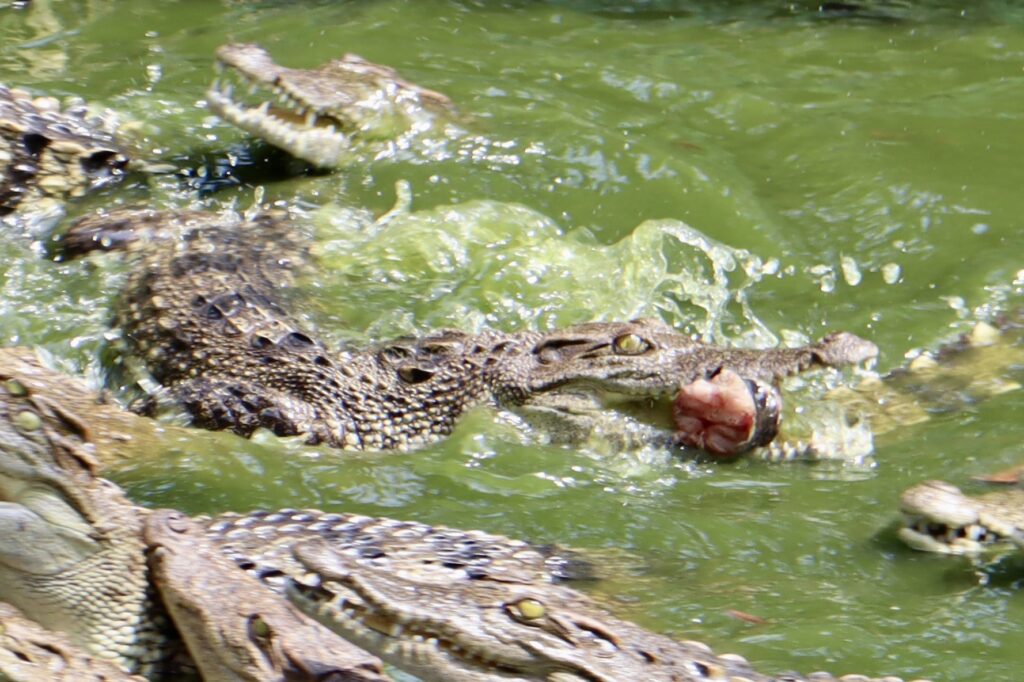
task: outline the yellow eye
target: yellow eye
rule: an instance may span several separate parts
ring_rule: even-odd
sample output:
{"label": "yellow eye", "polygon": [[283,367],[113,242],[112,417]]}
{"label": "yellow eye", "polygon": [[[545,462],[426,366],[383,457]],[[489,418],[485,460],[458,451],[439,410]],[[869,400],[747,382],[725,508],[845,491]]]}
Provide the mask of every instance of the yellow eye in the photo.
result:
{"label": "yellow eye", "polygon": [[546,613],[546,609],[540,601],[530,598],[526,598],[510,605],[511,607],[518,616],[526,620],[535,620],[544,617]]}
{"label": "yellow eye", "polygon": [[251,635],[256,638],[265,639],[271,635],[271,629],[268,623],[259,615],[253,615],[249,621],[249,627]]}
{"label": "yellow eye", "polygon": [[637,355],[645,352],[651,347],[650,343],[638,335],[631,333],[627,333],[616,338],[613,343],[614,352],[625,355]]}
{"label": "yellow eye", "polygon": [[10,395],[16,397],[23,397],[28,395],[28,389],[20,382],[15,379],[10,379],[5,382],[4,386]]}
{"label": "yellow eye", "polygon": [[42,425],[41,417],[34,412],[26,410],[20,412],[14,417],[13,422],[17,429],[24,432],[30,432],[38,430]]}

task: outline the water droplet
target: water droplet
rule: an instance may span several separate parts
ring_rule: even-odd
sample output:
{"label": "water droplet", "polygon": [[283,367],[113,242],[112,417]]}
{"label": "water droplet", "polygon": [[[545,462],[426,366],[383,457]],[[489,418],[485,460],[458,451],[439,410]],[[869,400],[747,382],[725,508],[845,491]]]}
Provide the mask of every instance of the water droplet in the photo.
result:
{"label": "water droplet", "polygon": [[901,266],[895,263],[887,263],[881,267],[881,273],[884,281],[888,284],[895,284],[900,281],[902,274]]}
{"label": "water droplet", "polygon": [[848,285],[853,286],[859,285],[862,279],[861,272],[857,263],[851,256],[843,256],[841,259],[841,267],[844,279]]}

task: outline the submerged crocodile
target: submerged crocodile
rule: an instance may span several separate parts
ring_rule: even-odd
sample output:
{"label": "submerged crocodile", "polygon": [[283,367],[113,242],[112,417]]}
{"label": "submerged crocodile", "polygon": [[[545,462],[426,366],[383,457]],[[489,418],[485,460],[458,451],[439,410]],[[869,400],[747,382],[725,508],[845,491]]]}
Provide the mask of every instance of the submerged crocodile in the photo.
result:
{"label": "submerged crocodile", "polygon": [[997,548],[1024,548],[1024,489],[1015,487],[974,496],[965,495],[959,488],[947,482],[935,480],[915,485],[900,495],[900,508],[902,515],[902,525],[898,532],[900,539],[915,549],[937,553],[969,555]]}
{"label": "submerged crocodile", "polygon": [[[98,477],[97,446],[118,440],[110,436],[93,441],[91,413],[69,413],[57,400],[64,378],[54,373],[52,386],[29,388],[8,370],[0,385],[0,535],[0,596],[44,629],[26,622],[7,605],[0,605],[0,672],[14,679],[44,679],[45,666],[64,659],[84,673],[94,669],[102,678],[102,658],[131,671],[153,672],[165,668],[180,636],[201,674],[209,680],[384,680],[378,660],[296,611],[280,593],[362,646],[429,680],[617,680],[646,678],[684,682],[723,679],[752,681],[836,680],[829,674],[767,676],[753,671],[743,659],[731,655],[715,656],[703,645],[671,640],[610,616],[573,589],[555,585],[542,555],[524,543],[486,534],[348,515],[293,511],[190,519],[174,511],[150,511],[133,505],[116,485]],[[359,627],[342,626],[354,615]]]}
{"label": "submerged crocodile", "polygon": [[[945,411],[992,396],[1022,389],[1014,374],[1024,363],[1024,328],[1021,311],[996,317],[993,324],[978,323],[970,333],[943,347],[935,354],[915,359],[906,370],[896,374],[890,388],[903,388],[903,395],[890,390],[875,401],[889,408],[890,422],[903,424],[928,419],[928,413],[923,407]],[[975,555],[993,549],[1024,547],[1024,488],[1013,487],[977,495],[966,495],[955,484],[933,479],[908,488],[900,496],[901,525],[898,537],[914,549],[946,554]],[[992,476],[978,477],[981,481],[1020,484],[1018,469]]]}
{"label": "submerged crocodile", "polygon": [[[250,219],[192,211],[168,212],[125,210],[86,217],[74,224],[62,239],[63,252],[68,256],[99,249],[130,248],[141,252],[125,289],[117,324],[132,353],[144,359],[154,378],[190,413],[195,424],[212,429],[229,429],[246,436],[262,426],[279,435],[304,435],[307,441],[348,449],[407,449],[447,437],[459,417],[473,405],[488,404],[512,409],[529,420],[545,423],[558,441],[577,441],[590,432],[609,395],[636,401],[664,400],[666,418],[679,389],[698,382],[711,388],[680,409],[694,416],[687,428],[693,442],[731,453],[767,442],[775,435],[779,398],[773,385],[782,377],[817,366],[836,366],[868,360],[877,354],[876,346],[849,333],[833,334],[816,344],[799,348],[752,350],[719,348],[699,343],[660,322],[649,320],[581,324],[550,332],[439,332],[419,338],[399,339],[368,350],[330,350],[299,323],[278,291],[290,285],[305,255],[302,235],[284,215],[266,213]],[[740,395],[726,402],[717,395]]]}

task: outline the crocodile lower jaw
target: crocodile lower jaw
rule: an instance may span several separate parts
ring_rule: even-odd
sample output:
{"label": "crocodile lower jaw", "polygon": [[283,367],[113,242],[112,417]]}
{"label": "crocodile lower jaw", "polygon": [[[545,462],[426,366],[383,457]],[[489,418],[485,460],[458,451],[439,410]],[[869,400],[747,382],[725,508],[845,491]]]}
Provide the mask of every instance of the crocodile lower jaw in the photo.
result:
{"label": "crocodile lower jaw", "polygon": [[[280,105],[272,106],[269,100],[262,100],[259,104],[249,105],[234,98],[236,87],[231,76],[226,73],[224,79],[216,78],[206,93],[207,107],[220,117],[238,127],[318,167],[327,168],[342,165],[351,155],[351,140],[335,124],[331,118],[308,111],[282,90],[269,86]],[[270,93],[263,84],[250,81],[237,88],[247,88],[250,94]]]}

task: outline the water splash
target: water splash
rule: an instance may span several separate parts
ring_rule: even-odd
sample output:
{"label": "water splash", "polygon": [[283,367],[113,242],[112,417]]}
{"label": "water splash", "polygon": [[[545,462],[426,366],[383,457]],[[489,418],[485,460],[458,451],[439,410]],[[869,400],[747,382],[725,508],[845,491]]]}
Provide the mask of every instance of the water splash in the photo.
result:
{"label": "water splash", "polygon": [[583,230],[567,231],[547,217],[522,205],[489,201],[475,201],[414,212],[388,212],[386,221],[373,221],[364,211],[335,207],[325,208],[315,218],[320,238],[317,250],[321,272],[332,273],[319,285],[332,301],[329,316],[335,315],[375,336],[446,327],[548,328],[588,320],[654,316],[709,340],[728,336],[741,345],[774,345],[777,339],[751,311],[746,292],[772,268],[752,253],[722,244],[678,220],[645,221],[614,245],[596,243]]}

